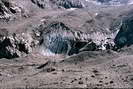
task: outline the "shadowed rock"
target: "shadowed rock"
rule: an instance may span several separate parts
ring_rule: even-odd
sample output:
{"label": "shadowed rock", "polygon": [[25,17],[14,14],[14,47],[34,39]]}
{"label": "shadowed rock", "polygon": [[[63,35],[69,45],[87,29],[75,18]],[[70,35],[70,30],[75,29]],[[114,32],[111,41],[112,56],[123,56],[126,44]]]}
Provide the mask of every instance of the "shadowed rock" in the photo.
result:
{"label": "shadowed rock", "polygon": [[12,17],[13,19],[13,15],[22,14],[22,7],[21,9],[19,5],[18,7],[15,3],[12,2],[14,1],[8,0],[0,0],[0,21],[1,19],[4,20],[9,21]]}
{"label": "shadowed rock", "polygon": [[44,9],[45,8],[62,8],[62,7],[67,9],[72,8],[83,8],[83,5],[80,0],[42,0],[44,1],[40,0],[30,0],[39,7]]}
{"label": "shadowed rock", "polygon": [[[53,53],[58,54],[62,54],[71,55],[76,54],[83,51],[90,51],[101,50],[112,49],[113,47],[113,43],[110,42],[113,42],[112,39],[106,39],[105,41],[101,42],[101,44],[96,43],[96,41],[90,38],[89,34],[84,33],[80,31],[76,31],[72,28],[61,22],[55,22],[57,21],[53,22],[49,24],[42,30],[42,36],[41,34],[43,41],[42,43],[41,41],[41,46],[43,46],[44,50],[48,49],[49,50]],[[97,39],[99,39],[98,37]]]}
{"label": "shadowed rock", "polygon": [[28,35],[30,34],[25,34],[27,33],[23,34],[16,34],[5,36],[0,37],[0,58],[9,58],[7,59],[15,58],[19,57],[24,56],[27,54],[31,53],[32,51],[33,43],[34,43],[33,39]]}
{"label": "shadowed rock", "polygon": [[56,54],[65,54],[70,55],[74,54],[79,53],[79,49],[80,49],[86,45],[89,41],[89,40],[84,41],[79,39],[75,36],[75,32],[71,31],[73,30],[72,28],[65,25],[64,23],[60,22],[56,22],[49,24],[45,29],[44,27],[44,31],[42,35],[43,37],[43,41],[42,46],[43,46],[48,49],[52,52]]}
{"label": "shadowed rock", "polygon": [[118,33],[115,39],[115,42],[119,49],[120,48],[125,46],[129,46],[133,44],[133,16],[129,16],[125,18],[123,18],[123,20],[122,25],[119,32]]}

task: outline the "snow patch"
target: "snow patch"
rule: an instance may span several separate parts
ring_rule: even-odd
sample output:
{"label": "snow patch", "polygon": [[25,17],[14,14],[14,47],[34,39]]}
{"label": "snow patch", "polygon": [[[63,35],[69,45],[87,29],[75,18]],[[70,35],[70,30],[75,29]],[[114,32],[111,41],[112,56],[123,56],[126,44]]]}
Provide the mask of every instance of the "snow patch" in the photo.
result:
{"label": "snow patch", "polygon": [[67,9],[67,11],[73,11],[77,9],[78,8],[69,8],[71,9]]}
{"label": "snow patch", "polygon": [[128,4],[133,4],[133,0],[129,0]]}

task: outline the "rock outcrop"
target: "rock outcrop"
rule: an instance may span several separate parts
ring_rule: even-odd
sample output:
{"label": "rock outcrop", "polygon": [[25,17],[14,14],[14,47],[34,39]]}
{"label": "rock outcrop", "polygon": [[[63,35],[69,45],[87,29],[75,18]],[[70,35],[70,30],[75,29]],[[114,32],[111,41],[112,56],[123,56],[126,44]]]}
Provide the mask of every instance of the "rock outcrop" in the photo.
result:
{"label": "rock outcrop", "polygon": [[88,35],[83,34],[80,32],[75,32],[71,30],[73,30],[72,28],[65,25],[64,23],[60,22],[54,22],[50,23],[46,28],[45,27],[42,35],[43,37],[43,41],[45,41],[41,44],[45,47],[43,48],[47,47],[45,48],[48,49],[54,53],[56,54],[60,54],[63,53],[67,55],[71,55],[75,53],[78,53],[80,48],[81,48],[91,41],[90,39],[81,38],[78,36],[82,35],[86,36]]}
{"label": "rock outcrop", "polygon": [[[33,39],[29,33],[15,34],[16,33],[9,35],[11,34],[9,34],[5,32],[4,36],[3,33],[0,38],[0,58],[7,58],[9,59],[19,57],[24,56],[32,52],[32,51],[36,44],[34,39],[33,41]],[[6,34],[8,35],[5,35]]]}
{"label": "rock outcrop", "polygon": [[81,1],[79,0],[31,0],[32,2],[41,8],[45,9],[44,8],[46,9],[47,8],[67,8],[65,9],[74,8],[83,8],[84,7]]}
{"label": "rock outcrop", "polygon": [[0,19],[6,20],[10,20],[14,15],[21,15],[22,11],[23,11],[21,7],[17,6],[16,4],[9,0],[0,0]]}
{"label": "rock outcrop", "polygon": [[125,46],[129,46],[133,44],[133,18],[132,14],[128,14],[130,15],[128,17],[124,17],[121,23],[121,27],[115,39],[115,43],[119,49],[120,48],[121,48]]}
{"label": "rock outcrop", "polygon": [[[114,41],[112,39],[108,38],[100,42],[100,40],[97,36],[95,39],[90,37],[92,37],[92,35],[90,34],[88,34],[81,31],[77,31],[73,28],[69,26],[64,23],[56,21],[49,23],[46,27],[40,26],[42,30],[40,30],[40,32],[42,39],[41,43],[40,43],[42,47],[41,48],[41,49],[46,50],[48,50],[52,52],[52,53],[59,54],[71,55],[76,54],[83,51],[93,51],[100,50],[113,49],[114,45]],[[99,39],[99,42],[95,41]],[[98,37],[99,34],[97,34]],[[96,34],[94,35],[96,36]]]}

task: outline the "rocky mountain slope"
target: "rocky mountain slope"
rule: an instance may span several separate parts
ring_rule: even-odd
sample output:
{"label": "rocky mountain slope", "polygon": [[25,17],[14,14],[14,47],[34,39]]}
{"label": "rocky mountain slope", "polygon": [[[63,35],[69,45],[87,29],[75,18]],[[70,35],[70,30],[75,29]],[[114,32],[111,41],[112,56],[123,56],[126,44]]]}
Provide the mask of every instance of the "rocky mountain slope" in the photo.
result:
{"label": "rocky mountain slope", "polygon": [[[133,10],[133,5],[127,4],[131,1],[118,0],[122,4],[113,6],[108,3],[118,3],[118,1],[110,0],[109,1],[101,0],[96,0],[96,2],[104,3],[99,5],[95,3],[91,3],[91,0],[0,0],[0,81],[0,88],[27,88],[31,87],[44,88],[50,87],[63,88],[74,88],[78,87],[85,88],[94,88],[99,87],[106,88],[122,88],[133,87],[132,84],[133,83],[132,78],[132,55],[133,51],[132,46],[133,42],[132,35],[133,37],[132,27],[133,29],[132,22],[133,15],[132,8]],[[122,5],[123,3],[126,5]]]}

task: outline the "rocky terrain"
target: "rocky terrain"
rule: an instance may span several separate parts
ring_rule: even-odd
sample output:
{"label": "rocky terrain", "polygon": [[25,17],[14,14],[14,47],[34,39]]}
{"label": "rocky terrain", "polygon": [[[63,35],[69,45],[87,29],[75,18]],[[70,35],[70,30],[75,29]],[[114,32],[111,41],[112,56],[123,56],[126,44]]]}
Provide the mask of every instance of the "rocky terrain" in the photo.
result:
{"label": "rocky terrain", "polygon": [[133,42],[133,11],[132,13],[133,6],[131,0],[67,0],[0,0],[0,88],[65,88],[133,88],[133,54],[132,56],[133,50],[132,46]]}

